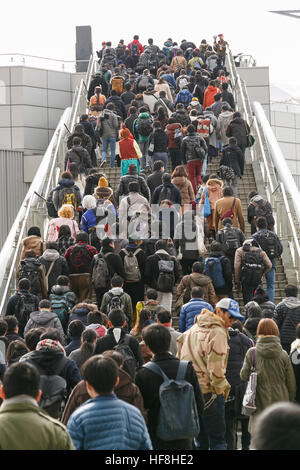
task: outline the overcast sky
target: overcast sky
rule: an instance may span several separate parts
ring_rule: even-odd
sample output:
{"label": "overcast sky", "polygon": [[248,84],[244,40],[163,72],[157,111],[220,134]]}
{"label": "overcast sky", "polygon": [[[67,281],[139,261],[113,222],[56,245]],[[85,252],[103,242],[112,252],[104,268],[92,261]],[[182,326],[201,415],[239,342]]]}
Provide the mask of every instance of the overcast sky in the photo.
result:
{"label": "overcast sky", "polygon": [[142,43],[147,42],[148,37],[152,37],[159,46],[170,36],[179,43],[183,38],[193,40],[198,46],[203,38],[212,43],[214,34],[223,33],[234,54],[242,52],[253,55],[259,65],[269,65],[271,82],[282,87],[293,95],[300,97],[300,82],[299,39],[298,35],[300,20],[269,13],[269,10],[286,10],[300,8],[300,1],[267,0],[244,2],[237,0],[215,0],[211,3],[192,0],[188,2],[150,1],[135,0],[125,1],[115,0],[110,2],[91,0],[87,2],[80,1],[52,0],[48,2],[33,0],[4,2],[0,23],[0,53],[16,52],[68,60],[75,59],[75,25],[91,25],[94,50],[98,49],[103,40],[111,40],[114,46],[122,38],[128,43],[134,34],[139,34]]}

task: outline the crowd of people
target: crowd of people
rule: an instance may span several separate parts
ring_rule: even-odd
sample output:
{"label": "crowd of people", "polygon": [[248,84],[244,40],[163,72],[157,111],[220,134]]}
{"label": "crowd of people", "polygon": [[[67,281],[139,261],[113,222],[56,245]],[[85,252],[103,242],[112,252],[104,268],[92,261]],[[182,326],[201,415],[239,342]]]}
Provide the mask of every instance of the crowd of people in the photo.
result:
{"label": "crowd of people", "polygon": [[[50,191],[47,201],[49,220],[48,233],[42,236],[40,227],[31,227],[22,242],[21,259],[17,270],[18,290],[8,301],[5,315],[0,321],[0,377],[1,381],[0,442],[1,449],[122,450],[237,450],[240,429],[242,450],[274,448],[272,423],[284,417],[299,416],[300,410],[293,402],[300,403],[300,302],[296,285],[286,285],[284,299],[276,305],[276,266],[284,248],[274,229],[275,223],[270,203],[255,191],[249,192],[246,222],[238,194],[238,183],[245,173],[245,153],[249,143],[250,128],[237,109],[225,63],[228,44],[220,33],[211,45],[203,39],[199,47],[184,39],[180,45],[169,38],[160,49],[151,38],[144,47],[136,35],[127,46],[122,39],[116,47],[106,41],[98,52],[99,66],[88,91],[87,111],[68,138],[65,165],[57,186]],[[255,410],[250,417],[243,412],[243,399],[253,368],[257,374]],[[119,186],[113,189],[104,169],[110,158],[110,168],[121,167]],[[277,445],[299,449],[299,442],[287,439],[278,432]],[[219,172],[209,175],[208,164],[213,161],[219,164]],[[245,236],[249,224],[251,237]],[[178,332],[173,326],[179,319]]]}

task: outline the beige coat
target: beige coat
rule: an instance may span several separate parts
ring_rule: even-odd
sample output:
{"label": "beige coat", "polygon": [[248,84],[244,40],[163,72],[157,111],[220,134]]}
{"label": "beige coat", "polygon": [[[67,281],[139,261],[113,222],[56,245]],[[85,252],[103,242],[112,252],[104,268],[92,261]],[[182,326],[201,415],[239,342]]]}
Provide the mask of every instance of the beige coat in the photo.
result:
{"label": "beige coat", "polygon": [[[216,203],[214,215],[214,225],[217,231],[221,230],[223,227],[221,218],[226,212],[232,208],[234,200],[234,197],[230,196],[226,196],[218,200]],[[240,228],[245,233],[245,224],[242,212],[242,207],[240,199],[236,198],[234,209],[233,223],[233,227]]]}
{"label": "beige coat", "polygon": [[[240,278],[242,261],[245,254],[245,252],[242,247],[238,249],[237,248],[235,255],[234,265],[235,281],[237,284],[240,283]],[[265,269],[264,274],[272,269],[272,263],[265,252],[261,249],[261,253],[264,265],[265,265]],[[252,247],[251,245],[250,251],[256,251],[260,249],[257,247]]]}
{"label": "beige coat", "polygon": [[22,246],[21,259],[22,261],[25,257],[25,252],[30,250],[34,251],[35,255],[38,257],[42,255],[46,248],[46,244],[44,243],[40,237],[33,235],[28,237],[27,237],[22,240]]}
{"label": "beige coat", "polygon": [[196,372],[201,389],[203,394],[214,393],[218,395],[224,395],[225,399],[229,396],[230,385],[225,377],[228,359],[229,350],[228,341],[228,332],[222,319],[208,310],[203,310],[201,314],[196,317],[196,322],[193,327],[181,335],[177,340],[178,348],[177,356],[180,360],[187,361],[192,361]]}
{"label": "beige coat", "polygon": [[182,177],[176,176],[178,177],[173,178],[171,182],[173,183],[176,188],[178,188],[181,194],[182,200],[182,205],[188,204],[195,199],[195,196],[193,188],[191,183],[187,178],[183,176]]}

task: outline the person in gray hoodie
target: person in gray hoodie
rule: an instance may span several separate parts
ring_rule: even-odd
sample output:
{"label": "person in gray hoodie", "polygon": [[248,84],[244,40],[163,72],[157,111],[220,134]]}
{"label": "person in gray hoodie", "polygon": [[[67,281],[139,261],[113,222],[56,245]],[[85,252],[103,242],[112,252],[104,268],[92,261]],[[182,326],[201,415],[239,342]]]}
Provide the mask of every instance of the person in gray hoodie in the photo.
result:
{"label": "person in gray hoodie", "polygon": [[300,301],[298,298],[298,290],[297,286],[291,285],[287,285],[285,288],[285,292],[286,298],[276,306],[273,318],[279,328],[280,340],[283,349],[289,354],[291,347],[291,343],[296,340],[296,328],[300,321]]}
{"label": "person in gray hoodie", "polygon": [[229,139],[226,135],[226,132],[227,126],[231,119],[233,115],[233,113],[230,109],[229,105],[226,103],[222,103],[222,108],[218,118],[216,133],[217,133],[217,139],[222,142],[222,146],[225,146],[229,144]]}
{"label": "person in gray hoodie", "polygon": [[46,328],[53,328],[58,329],[63,339],[64,337],[64,332],[60,321],[57,315],[51,311],[51,302],[47,300],[42,300],[39,304],[38,311],[31,313],[28,321],[24,329],[24,336],[28,331],[33,328],[37,328],[41,327]]}
{"label": "person in gray hoodie", "polygon": [[39,258],[40,263],[45,267],[45,272],[48,283],[48,296],[51,292],[51,288],[57,283],[57,279],[60,275],[69,276],[69,270],[67,262],[63,256],[60,256],[58,246],[56,242],[47,242],[45,252]]}
{"label": "person in gray hoodie", "polygon": [[113,103],[108,103],[105,109],[99,119],[98,125],[96,129],[96,135],[98,132],[98,136],[102,138],[102,160],[100,166],[105,165],[107,158],[108,147],[110,147],[110,167],[114,169],[115,163],[115,157],[116,141],[118,137],[118,133],[120,126],[119,119],[117,115],[114,111],[115,107]]}

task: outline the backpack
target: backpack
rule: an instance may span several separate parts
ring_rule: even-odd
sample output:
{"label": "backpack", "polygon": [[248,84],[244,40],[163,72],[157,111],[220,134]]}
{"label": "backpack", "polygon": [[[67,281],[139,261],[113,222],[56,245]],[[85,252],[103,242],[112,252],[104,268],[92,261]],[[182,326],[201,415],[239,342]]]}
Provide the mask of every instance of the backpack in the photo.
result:
{"label": "backpack", "polygon": [[253,205],[255,209],[255,215],[254,220],[258,219],[260,217],[265,217],[267,221],[268,227],[273,227],[275,223],[275,221],[272,213],[272,209],[270,209],[270,204],[265,200],[264,200],[257,203],[255,202],[251,202],[251,205]]}
{"label": "backpack", "polygon": [[109,253],[105,255],[99,254],[95,256],[94,260],[94,264],[91,278],[94,289],[104,289],[108,287],[110,279],[110,275],[109,268],[107,262],[105,258],[107,257]]}
{"label": "backpack", "polygon": [[160,192],[160,193],[157,204],[160,204],[162,201],[167,200],[171,201],[172,203],[172,188],[168,186],[163,186]]}
{"label": "backpack", "polygon": [[180,78],[178,82],[179,88],[182,89],[186,86],[188,85],[188,80],[184,77],[182,78]]}
{"label": "backpack", "polygon": [[143,91],[147,89],[147,87],[151,85],[151,82],[147,76],[143,77],[139,80],[138,84],[138,87],[139,91]]}
{"label": "backpack", "polygon": [[229,181],[233,180],[235,176],[235,174],[234,170],[230,167],[225,165],[221,165],[217,173],[218,175],[222,180]]}
{"label": "backpack", "polygon": [[176,143],[180,146],[182,142],[183,138],[182,128],[176,128],[174,132],[174,139]]}
{"label": "backpack", "polygon": [[20,329],[20,331],[23,331],[31,313],[35,311],[36,311],[36,304],[33,297],[30,293],[18,293],[19,298],[18,299],[14,310],[14,314],[17,319],[19,323]]}
{"label": "backpack", "polygon": [[125,278],[126,282],[139,282],[141,279],[141,274],[136,254],[142,250],[139,248],[133,253],[130,251],[129,253],[125,248],[121,250],[125,253],[124,262]]}
{"label": "backpack", "polygon": [[138,119],[137,126],[137,130],[140,135],[144,137],[149,137],[153,130],[152,126],[152,123],[149,117],[139,117]]}
{"label": "backpack", "polygon": [[66,334],[68,322],[69,316],[68,318],[68,313],[70,309],[69,303],[66,296],[67,293],[63,295],[52,294],[50,295],[51,307],[51,311],[55,313],[58,317],[62,325],[64,331]]}
{"label": "backpack", "polygon": [[110,295],[110,300],[108,304],[107,305],[107,309],[106,311],[107,315],[114,309],[124,310],[123,309],[123,305],[121,300],[125,293],[124,292],[120,295],[116,295],[111,292],[108,292],[109,297]]}
{"label": "backpack", "polygon": [[204,161],[205,155],[205,150],[201,147],[200,142],[197,142],[193,148],[193,153],[196,157],[198,159],[201,161]]}
{"label": "backpack", "polygon": [[255,239],[258,243],[263,251],[265,251],[270,260],[276,258],[278,255],[277,241],[277,237],[275,233],[271,231],[268,231],[260,233],[256,233],[254,237]]}
{"label": "backpack", "polygon": [[219,258],[210,257],[212,258],[207,258],[205,261],[205,274],[211,278],[213,284],[216,289],[221,288],[223,288],[226,284],[223,274],[222,264],[221,262],[225,257],[223,256]]}
{"label": "backpack", "polygon": [[55,190],[54,188],[49,194],[46,201],[46,205],[48,214],[50,218],[57,218],[58,216],[56,209],[53,202],[53,194]]}
{"label": "backpack", "polygon": [[129,345],[130,340],[130,336],[126,334],[122,340],[113,348],[116,352],[117,351],[122,354],[123,358],[123,369],[131,376],[134,381],[135,378],[136,370],[137,366],[137,362],[132,350]]}
{"label": "backpack", "polygon": [[159,275],[157,281],[157,289],[161,292],[172,292],[174,285],[175,281],[174,272],[174,261],[173,261],[170,256],[169,259],[163,259],[159,257],[158,263]]}
{"label": "backpack", "polygon": [[56,375],[46,375],[41,366],[35,362],[32,363],[36,366],[40,373],[40,388],[42,392],[41,398],[39,402],[39,406],[44,410],[52,417],[56,419],[60,418],[67,399],[67,384],[66,380],[59,375],[67,364],[68,359],[64,356],[60,361],[56,370]]}
{"label": "backpack", "polygon": [[190,101],[190,93],[189,95],[188,90],[183,90],[179,92],[178,100],[177,101],[183,104],[186,108]]}
{"label": "backpack", "polygon": [[242,260],[241,269],[241,281],[247,284],[247,285],[256,287],[260,284],[262,276],[264,272],[264,265],[263,260],[261,254],[261,250],[251,251],[245,252]]}
{"label": "backpack", "polygon": [[64,187],[59,190],[59,207],[63,206],[61,205],[69,204],[73,206],[76,211],[77,207],[77,201],[76,196],[72,187]]}
{"label": "backpack", "polygon": [[232,227],[226,227],[223,231],[223,243],[222,243],[225,254],[230,255],[228,256],[233,256],[238,248],[242,247],[241,246],[239,235],[237,231]]}
{"label": "backpack", "polygon": [[208,139],[211,134],[213,133],[213,129],[211,124],[211,120],[208,118],[203,117],[197,119],[197,133],[201,135],[204,139]]}
{"label": "backpack", "polygon": [[70,254],[69,260],[69,264],[73,267],[76,272],[81,273],[88,273],[90,270],[90,257],[86,246],[77,244],[78,245],[75,245]]}
{"label": "backpack", "polygon": [[196,437],[200,432],[198,413],[193,386],[184,379],[186,373],[188,362],[180,361],[176,379],[169,379],[156,362],[152,361],[143,366],[163,378],[163,383],[160,385],[159,392],[160,407],[158,417],[158,422],[156,430],[156,434],[158,438],[167,441],[192,438]]}
{"label": "backpack", "polygon": [[123,93],[124,89],[124,80],[123,78],[118,76],[119,77],[113,77],[111,81],[111,89],[114,90],[112,89],[116,90],[118,95],[120,95]]}
{"label": "backpack", "polygon": [[20,262],[19,271],[19,279],[17,280],[25,279],[25,278],[29,280],[31,285],[31,293],[35,294],[35,295],[40,293],[41,289],[40,282],[40,271],[39,267],[40,265],[35,263],[31,260],[30,259],[26,259]]}
{"label": "backpack", "polygon": [[132,43],[130,49],[131,53],[131,57],[139,57],[139,44],[136,43]]}

